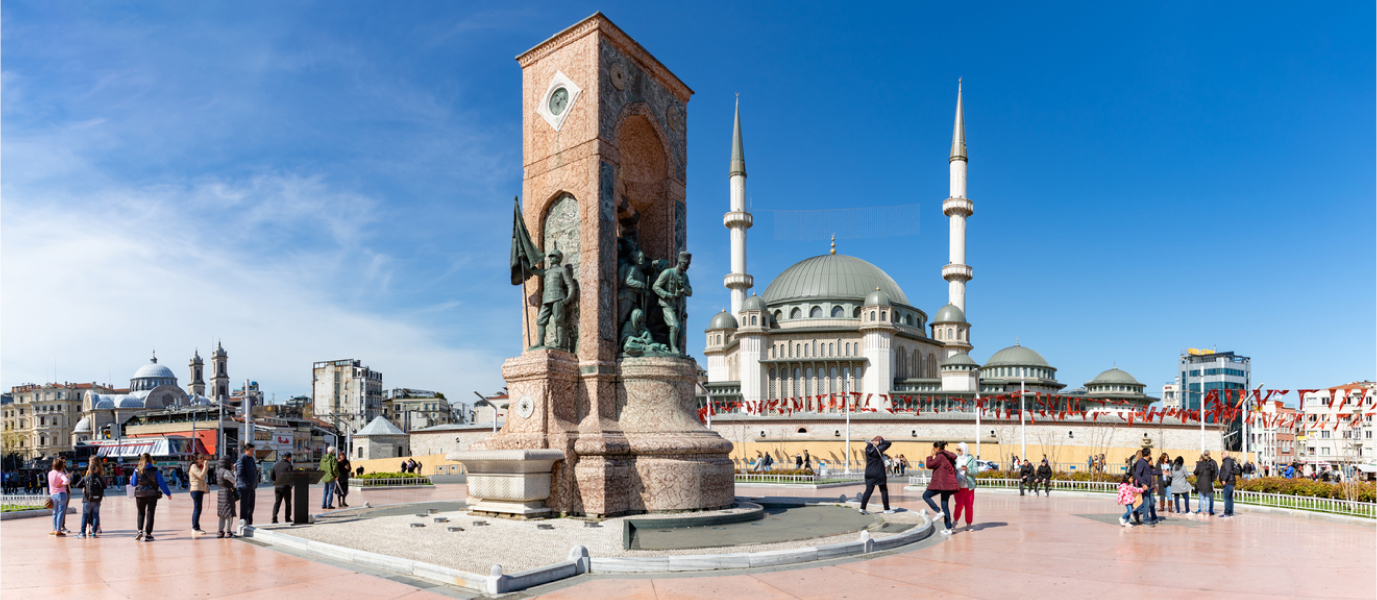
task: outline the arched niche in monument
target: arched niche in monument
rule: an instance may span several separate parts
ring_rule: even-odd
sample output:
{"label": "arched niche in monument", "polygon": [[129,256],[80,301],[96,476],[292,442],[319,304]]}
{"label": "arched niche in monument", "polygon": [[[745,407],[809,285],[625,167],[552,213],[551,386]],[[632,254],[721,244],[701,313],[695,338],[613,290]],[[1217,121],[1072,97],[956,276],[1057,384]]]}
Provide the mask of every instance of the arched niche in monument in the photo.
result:
{"label": "arched niche in monument", "polygon": [[632,105],[625,108],[617,130],[617,143],[620,161],[614,188],[619,198],[624,200],[639,216],[636,228],[640,248],[650,260],[673,260],[678,250],[675,237],[675,203],[667,194],[668,164],[664,140],[644,105]]}
{"label": "arched niche in monument", "polygon": [[[562,255],[562,265],[575,282],[579,280],[581,260],[580,211],[577,199],[570,193],[560,192],[548,206],[542,220],[542,248],[547,255],[553,250],[559,250]],[[563,307],[563,319],[565,330],[563,349],[577,354],[578,330],[580,309],[577,297]],[[549,326],[544,340],[539,340],[537,344],[551,347],[555,346],[556,329]]]}

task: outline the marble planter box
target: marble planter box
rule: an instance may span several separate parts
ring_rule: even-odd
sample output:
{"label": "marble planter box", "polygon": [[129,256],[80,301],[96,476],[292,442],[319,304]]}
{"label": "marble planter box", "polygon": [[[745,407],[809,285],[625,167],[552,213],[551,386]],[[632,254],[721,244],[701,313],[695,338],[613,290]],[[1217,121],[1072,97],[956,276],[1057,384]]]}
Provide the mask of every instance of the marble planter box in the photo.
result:
{"label": "marble planter box", "polygon": [[447,454],[446,459],[463,463],[468,475],[468,503],[471,511],[524,518],[544,517],[551,512],[546,503],[551,491],[551,473],[554,463],[564,458],[563,451],[547,449],[470,450]]}

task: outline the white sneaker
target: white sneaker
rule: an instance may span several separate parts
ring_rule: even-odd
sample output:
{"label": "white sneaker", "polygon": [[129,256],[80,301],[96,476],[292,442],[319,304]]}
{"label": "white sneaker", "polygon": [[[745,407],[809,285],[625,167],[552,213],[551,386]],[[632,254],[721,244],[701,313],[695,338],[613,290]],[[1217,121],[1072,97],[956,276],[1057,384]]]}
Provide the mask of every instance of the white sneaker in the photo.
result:
{"label": "white sneaker", "polygon": [[867,511],[863,509],[858,509],[858,513],[867,515],[869,514],[868,511]]}
{"label": "white sneaker", "polygon": [[1124,522],[1124,527],[1127,528],[1131,528],[1135,526],[1132,522]]}
{"label": "white sneaker", "polygon": [[949,536],[953,533],[951,529],[943,529],[942,531],[941,529],[941,534]]}
{"label": "white sneaker", "polygon": [[883,511],[883,514],[894,514],[896,511],[892,509],[888,509]]}
{"label": "white sneaker", "polygon": [[1127,526],[1128,522],[1127,518],[1123,517],[1119,518],[1119,523],[1123,526]]}

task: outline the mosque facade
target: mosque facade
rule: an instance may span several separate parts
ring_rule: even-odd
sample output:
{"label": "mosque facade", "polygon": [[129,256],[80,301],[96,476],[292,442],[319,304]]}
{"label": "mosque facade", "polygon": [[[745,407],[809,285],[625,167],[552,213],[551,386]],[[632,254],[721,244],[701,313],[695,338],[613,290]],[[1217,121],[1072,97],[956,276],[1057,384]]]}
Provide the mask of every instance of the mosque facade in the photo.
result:
{"label": "mosque facade", "polygon": [[[214,405],[214,400],[206,396],[205,363],[197,350],[189,363],[189,382],[185,390],[180,386],[173,370],[158,362],[156,354],[132,375],[128,390],[116,390],[112,393],[86,392],[82,400],[82,416],[71,432],[73,445],[108,435],[116,437],[115,431],[108,431],[117,423],[121,426],[132,417],[142,413],[182,407]],[[219,342],[211,357],[212,374],[210,388],[218,397],[229,399],[228,354]]]}
{"label": "mosque facade", "polygon": [[[781,272],[759,295],[747,293],[755,284],[747,269],[747,231],[754,221],[745,204],[747,175],[739,103],[736,107],[729,172],[730,209],[723,218],[731,239],[731,271],[723,280],[731,295],[731,308],[712,316],[706,329],[707,395],[718,405],[746,407],[783,399],[802,399],[803,411],[836,412],[835,403],[819,396],[860,394],[860,409],[892,409],[896,396],[975,397],[1020,392],[1058,394],[1068,386],[1057,379],[1057,369],[1035,350],[1017,344],[994,352],[982,365],[973,358],[973,328],[966,312],[966,289],[975,272],[966,261],[966,223],[974,213],[974,203],[967,195],[967,153],[960,85],[949,162],[949,194],[941,206],[949,225],[949,258],[939,272],[948,285],[948,302],[929,315],[882,269],[859,257],[837,254],[834,240],[830,253],[802,260]],[[1115,367],[1086,384],[1086,397],[1124,401],[1141,406],[1156,402],[1131,375]]]}

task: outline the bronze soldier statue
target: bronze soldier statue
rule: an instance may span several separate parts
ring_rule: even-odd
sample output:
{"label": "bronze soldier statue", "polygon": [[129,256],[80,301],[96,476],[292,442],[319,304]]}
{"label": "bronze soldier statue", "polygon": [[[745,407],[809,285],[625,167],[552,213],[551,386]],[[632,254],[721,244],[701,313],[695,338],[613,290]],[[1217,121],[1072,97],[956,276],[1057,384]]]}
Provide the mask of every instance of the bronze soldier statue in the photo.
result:
{"label": "bronze soldier statue", "polygon": [[691,253],[682,250],[678,255],[678,261],[675,268],[662,271],[657,278],[652,288],[658,297],[665,323],[669,330],[668,344],[672,353],[680,355],[679,336],[682,321],[686,318],[686,298],[692,295],[692,289],[686,273],[691,259]]}
{"label": "bronze soldier statue", "polygon": [[562,264],[562,253],[557,249],[547,253],[547,268],[530,267],[532,272],[543,277],[543,286],[542,303],[537,320],[537,347],[544,346],[547,324],[553,319],[555,327],[555,336],[553,348],[565,349],[565,308],[575,297],[576,284],[568,270]]}

